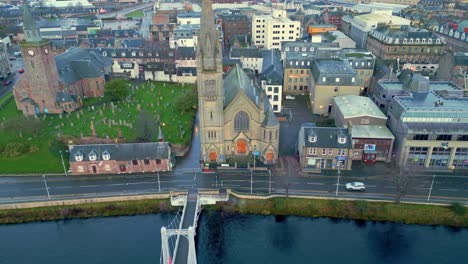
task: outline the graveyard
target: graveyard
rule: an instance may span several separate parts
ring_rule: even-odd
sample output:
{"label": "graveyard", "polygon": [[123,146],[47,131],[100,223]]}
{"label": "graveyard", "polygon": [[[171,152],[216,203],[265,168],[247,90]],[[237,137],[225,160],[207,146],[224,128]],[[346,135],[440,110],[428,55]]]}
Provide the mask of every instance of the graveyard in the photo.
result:
{"label": "graveyard", "polygon": [[[68,168],[68,156],[66,142],[85,137],[109,138],[114,143],[119,137],[126,142],[137,142],[137,121],[140,112],[146,112],[153,118],[152,123],[161,127],[166,140],[173,144],[185,145],[190,143],[196,108],[196,99],[192,103],[191,99],[196,98],[196,91],[193,85],[155,82],[146,82],[138,85],[129,83],[130,95],[124,100],[112,102],[104,98],[95,98],[85,99],[81,109],[72,113],[57,115],[46,115],[29,118],[24,117],[16,108],[15,100],[11,101],[0,110],[0,169],[0,173],[26,173],[30,172],[43,173],[58,173],[63,172],[60,155],[60,150]],[[181,101],[194,104],[182,109],[177,104]],[[157,140],[155,135],[153,140]]]}

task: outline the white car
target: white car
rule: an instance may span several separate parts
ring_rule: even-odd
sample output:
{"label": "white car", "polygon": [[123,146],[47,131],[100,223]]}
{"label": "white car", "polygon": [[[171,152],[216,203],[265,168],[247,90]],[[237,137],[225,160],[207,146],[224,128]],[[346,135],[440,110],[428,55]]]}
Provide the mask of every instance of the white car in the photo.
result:
{"label": "white car", "polygon": [[351,183],[346,183],[346,190],[349,191],[359,191],[364,192],[366,188],[364,184],[365,183],[359,182],[349,182]]}
{"label": "white car", "polygon": [[296,98],[294,96],[290,95],[286,95],[285,99],[286,98],[288,100],[293,100]]}

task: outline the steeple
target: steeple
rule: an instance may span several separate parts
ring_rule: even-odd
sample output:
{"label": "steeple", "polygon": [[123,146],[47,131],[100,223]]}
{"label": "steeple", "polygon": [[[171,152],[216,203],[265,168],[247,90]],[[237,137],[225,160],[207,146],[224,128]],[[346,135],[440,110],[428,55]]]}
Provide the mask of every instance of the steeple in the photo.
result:
{"label": "steeple", "polygon": [[197,53],[199,53],[202,59],[201,64],[201,70],[212,71],[218,70],[217,69],[218,64],[221,62],[221,49],[218,34],[215,27],[214,18],[214,14],[212,8],[211,0],[202,0],[202,13],[201,15],[202,19],[200,27],[199,44],[197,49]]}
{"label": "steeple", "polygon": [[29,42],[38,42],[42,40],[39,27],[36,22],[27,5],[24,5],[23,10],[23,31],[25,36],[25,40]]}

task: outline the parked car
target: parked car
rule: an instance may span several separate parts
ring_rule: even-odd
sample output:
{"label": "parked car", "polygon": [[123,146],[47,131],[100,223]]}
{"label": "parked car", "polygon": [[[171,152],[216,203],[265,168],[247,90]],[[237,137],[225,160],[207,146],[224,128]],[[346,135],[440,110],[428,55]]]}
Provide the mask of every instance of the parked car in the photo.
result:
{"label": "parked car", "polygon": [[4,81],[3,84],[5,86],[7,86],[11,84],[13,82],[10,80],[6,80],[8,81]]}
{"label": "parked car", "polygon": [[359,182],[349,182],[351,183],[346,183],[346,190],[349,191],[359,191],[364,192],[366,188],[364,184],[365,183]]}
{"label": "parked car", "polygon": [[289,100],[294,100],[295,98],[295,96],[290,95],[286,95],[286,99]]}
{"label": "parked car", "polygon": [[24,69],[23,68],[19,68],[18,71],[19,73],[23,73],[24,71]]}
{"label": "parked car", "polygon": [[20,56],[23,54],[19,51],[15,52],[14,51],[14,55],[16,56]]}
{"label": "parked car", "polygon": [[16,58],[14,57],[9,57],[9,60],[12,61],[16,60]]}

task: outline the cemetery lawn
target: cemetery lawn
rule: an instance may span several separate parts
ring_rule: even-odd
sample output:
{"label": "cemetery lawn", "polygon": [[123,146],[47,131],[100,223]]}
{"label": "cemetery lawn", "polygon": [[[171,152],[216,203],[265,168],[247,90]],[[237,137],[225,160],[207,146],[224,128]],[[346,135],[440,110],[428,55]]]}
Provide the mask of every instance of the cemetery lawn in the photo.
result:
{"label": "cemetery lawn", "polygon": [[[40,116],[41,127],[35,136],[31,133],[23,133],[22,137],[18,137],[17,132],[0,128],[0,148],[11,142],[19,142],[34,147],[34,151],[23,154],[17,157],[5,157],[0,155],[0,174],[49,173],[63,173],[63,169],[61,164],[59,150],[64,154],[65,165],[68,169],[68,159],[67,146],[57,143],[57,136],[70,137],[91,136],[90,123],[93,121],[97,136],[103,138],[107,136],[111,138],[117,138],[120,130],[128,142],[134,142],[136,138],[136,121],[139,112],[137,108],[150,114],[160,121],[165,140],[173,144],[190,144],[196,109],[185,113],[178,112],[174,104],[177,98],[196,91],[193,85],[169,83],[152,82],[140,84],[138,88],[134,88],[134,93],[126,100],[113,103],[114,107],[103,98],[85,100],[83,108],[78,111],[60,116],[54,115]],[[22,113],[16,109],[16,102],[12,100],[0,110],[0,123],[13,119],[22,118]],[[156,141],[157,134],[154,139]]]}

